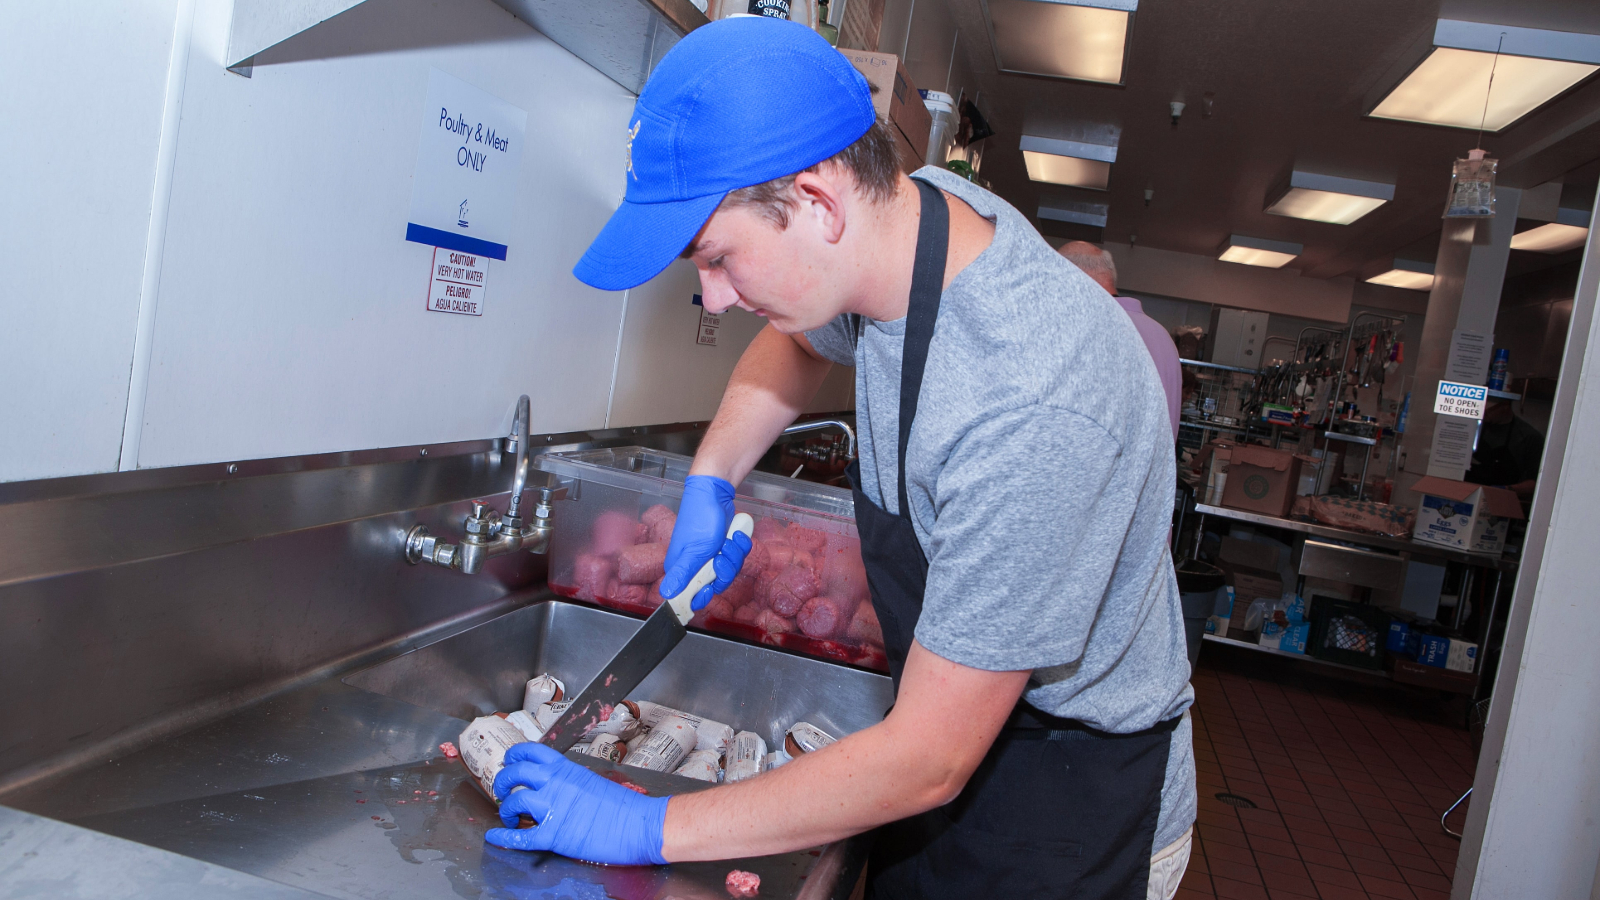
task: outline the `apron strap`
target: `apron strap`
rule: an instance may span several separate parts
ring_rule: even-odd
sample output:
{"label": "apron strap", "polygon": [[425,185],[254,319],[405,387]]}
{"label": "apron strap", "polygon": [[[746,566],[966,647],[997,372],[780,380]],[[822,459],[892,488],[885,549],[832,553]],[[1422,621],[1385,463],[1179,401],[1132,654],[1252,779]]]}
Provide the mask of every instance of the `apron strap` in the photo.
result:
{"label": "apron strap", "polygon": [[910,519],[906,477],[906,456],[912,425],[916,414],[929,346],[935,330],[947,260],[949,215],[947,202],[939,189],[920,179],[913,179],[921,195],[921,214],[903,349],[898,426],[898,513],[902,518]]}

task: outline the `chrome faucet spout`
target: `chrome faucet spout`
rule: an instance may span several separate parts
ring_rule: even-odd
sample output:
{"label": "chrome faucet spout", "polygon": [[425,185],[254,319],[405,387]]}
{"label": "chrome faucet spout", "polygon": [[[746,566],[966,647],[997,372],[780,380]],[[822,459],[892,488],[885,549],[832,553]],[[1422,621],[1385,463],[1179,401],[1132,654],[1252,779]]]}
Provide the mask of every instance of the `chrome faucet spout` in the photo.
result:
{"label": "chrome faucet spout", "polygon": [[530,397],[525,394],[520,396],[517,402],[512,431],[507,441],[514,441],[516,446],[516,459],[513,485],[508,507],[507,518],[514,520],[520,519],[520,509],[523,493],[526,488],[528,472],[528,456],[530,408]]}
{"label": "chrome faucet spout", "polygon": [[841,420],[835,419],[809,421],[792,425],[784,429],[781,434],[786,435],[828,428],[836,428],[842,431],[846,438],[845,459],[856,459],[857,449],[857,444],[855,432],[848,424]]}

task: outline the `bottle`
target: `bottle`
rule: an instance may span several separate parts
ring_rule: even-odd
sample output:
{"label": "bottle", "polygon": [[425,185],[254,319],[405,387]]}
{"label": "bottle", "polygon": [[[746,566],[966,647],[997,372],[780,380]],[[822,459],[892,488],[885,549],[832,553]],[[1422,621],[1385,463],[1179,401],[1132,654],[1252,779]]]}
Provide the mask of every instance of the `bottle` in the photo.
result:
{"label": "bottle", "polygon": [[925,161],[927,165],[943,167],[951,148],[958,123],[958,118],[955,113],[955,99],[949,94],[937,91],[923,90],[921,94],[932,121]]}
{"label": "bottle", "polygon": [[749,0],[747,13],[751,15],[787,19],[791,18],[791,6],[789,0]]}
{"label": "bottle", "polygon": [[818,2],[817,7],[818,23],[815,30],[832,46],[838,47],[839,32],[837,27],[829,23],[830,11],[828,2]]}
{"label": "bottle", "polygon": [[1508,348],[1497,348],[1494,354],[1489,373],[1487,387],[1492,390],[1504,392],[1508,373],[1509,353]]}

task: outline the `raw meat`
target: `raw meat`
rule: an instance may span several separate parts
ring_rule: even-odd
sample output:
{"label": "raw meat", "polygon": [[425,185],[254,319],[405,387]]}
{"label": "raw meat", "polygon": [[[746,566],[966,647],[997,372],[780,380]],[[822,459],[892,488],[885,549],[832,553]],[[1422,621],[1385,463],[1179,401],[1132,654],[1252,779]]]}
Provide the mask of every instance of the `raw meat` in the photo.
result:
{"label": "raw meat", "polygon": [[754,523],[753,538],[766,542],[771,541],[781,541],[788,524],[778,519],[768,517],[758,520]]}
{"label": "raw meat", "polygon": [[758,612],[753,624],[771,634],[793,633],[797,630],[793,619],[785,617],[770,609],[763,609]]}
{"label": "raw meat", "polygon": [[665,544],[669,543],[676,523],[676,514],[669,512],[665,515],[658,517],[648,526],[648,538],[649,542]]}
{"label": "raw meat", "polygon": [[443,742],[439,747],[444,756],[449,759],[459,758],[460,753],[453,742]]}
{"label": "raw meat", "polygon": [[715,596],[712,600],[696,617],[703,616],[707,618],[728,619],[732,618],[738,607],[727,598],[727,593]]}
{"label": "raw meat", "polygon": [[581,554],[575,559],[573,580],[577,590],[577,599],[592,600],[604,592],[613,574],[613,565],[608,558],[592,554]]}
{"label": "raw meat", "polygon": [[861,643],[883,644],[883,637],[879,621],[872,603],[864,602],[859,604],[847,628],[846,637],[850,640]]}
{"label": "raw meat", "polygon": [[647,527],[652,525],[664,518],[670,516],[675,517],[675,513],[668,507],[662,504],[655,504],[648,508],[641,516],[641,520]]}
{"label": "raw meat", "polygon": [[752,549],[747,555],[740,573],[753,576],[757,575],[770,566],[770,551],[765,542],[752,539]]}
{"label": "raw meat", "polygon": [[601,596],[616,602],[637,605],[650,605],[647,601],[649,590],[648,585],[624,583],[617,579],[613,579],[608,585],[606,590]]}
{"label": "raw meat", "polygon": [[761,613],[766,612],[766,610],[753,603],[738,608],[735,612],[733,616],[734,621],[748,624],[752,624],[756,623]]}
{"label": "raw meat", "polygon": [[593,524],[590,552],[602,556],[608,556],[638,542],[644,529],[643,524],[623,513],[615,511],[607,511],[598,516]]}
{"label": "raw meat", "polygon": [[792,524],[786,529],[785,538],[791,545],[814,555],[822,553],[828,541],[828,536],[820,531]]}
{"label": "raw meat", "polygon": [[816,597],[806,602],[797,615],[797,622],[800,628],[806,635],[821,639],[830,639],[838,636],[851,620],[850,615],[858,601],[851,599],[829,595]]}
{"label": "raw meat", "polygon": [[726,888],[731,896],[743,898],[754,897],[758,894],[760,882],[759,875],[746,871],[736,869],[729,872],[726,878]]}
{"label": "raw meat", "polygon": [[794,557],[795,551],[793,547],[785,542],[777,541],[763,543],[767,553],[767,559],[763,566],[763,570],[767,572],[778,572],[788,567]]}
{"label": "raw meat", "polygon": [[665,544],[655,543],[644,543],[625,548],[618,554],[617,567],[617,576],[621,582],[633,584],[648,585],[664,576],[664,565],[667,548]]}
{"label": "raw meat", "polygon": [[769,601],[772,610],[783,616],[794,616],[805,603],[818,595],[820,586],[815,574],[808,568],[796,565],[792,565],[775,578],[770,591]]}
{"label": "raw meat", "polygon": [[725,600],[730,612],[734,608],[747,604],[754,598],[757,582],[756,576],[740,573],[724,592],[716,596],[716,600]]}

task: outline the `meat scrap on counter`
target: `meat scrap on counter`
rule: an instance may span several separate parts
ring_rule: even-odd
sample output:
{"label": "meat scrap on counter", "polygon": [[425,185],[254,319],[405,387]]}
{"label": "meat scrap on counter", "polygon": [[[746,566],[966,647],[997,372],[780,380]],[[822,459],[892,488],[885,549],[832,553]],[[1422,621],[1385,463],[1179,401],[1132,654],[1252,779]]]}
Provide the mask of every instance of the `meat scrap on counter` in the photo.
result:
{"label": "meat scrap on counter", "polygon": [[[605,718],[591,727],[571,750],[619,764],[716,783],[741,781],[788,762],[794,755],[813,751],[837,740],[811,723],[795,722],[784,736],[784,747],[769,753],[764,739],[760,735],[651,701],[624,700],[606,712]],[[524,691],[525,708],[507,713],[496,713],[473,720],[459,738],[459,752],[454,744],[440,745],[449,759],[458,755],[488,795],[493,796],[493,780],[503,767],[504,754],[513,744],[540,740],[573,701],[560,699],[566,690],[564,684],[546,673],[529,680]],[[630,783],[623,786],[642,791]]]}
{"label": "meat scrap on counter", "polygon": [[[770,516],[756,520],[751,549],[735,582],[695,616],[691,626],[881,670],[887,667],[881,628],[872,606],[858,539],[810,528]],[[613,509],[597,516],[586,547],[571,560],[570,570],[552,579],[552,588],[565,596],[645,615],[662,603],[659,587],[676,514],[665,505],[655,504],[637,518]]]}

